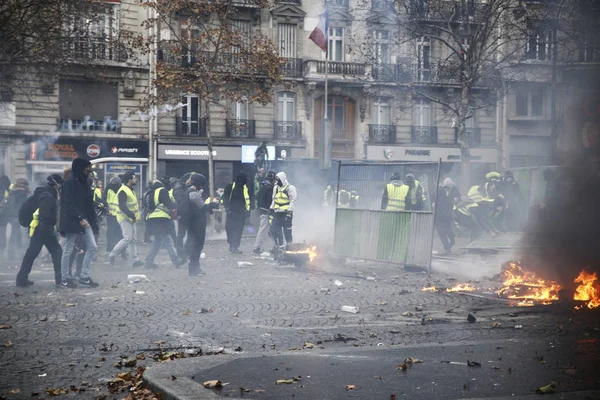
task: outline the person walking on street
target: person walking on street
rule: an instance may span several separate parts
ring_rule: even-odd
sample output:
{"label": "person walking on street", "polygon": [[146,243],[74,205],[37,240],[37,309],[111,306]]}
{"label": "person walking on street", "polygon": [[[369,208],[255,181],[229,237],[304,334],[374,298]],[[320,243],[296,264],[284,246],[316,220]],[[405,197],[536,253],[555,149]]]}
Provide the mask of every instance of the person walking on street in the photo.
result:
{"label": "person walking on street", "polygon": [[181,221],[185,224],[187,233],[187,240],[185,244],[186,252],[189,258],[189,276],[196,276],[205,274],[200,267],[200,257],[204,247],[207,221],[207,200],[210,204],[210,199],[203,201],[202,194],[206,184],[206,178],[201,174],[193,174],[190,179],[190,186],[187,190],[184,196],[180,199],[178,211],[181,217]]}
{"label": "person walking on street", "polygon": [[234,254],[241,254],[240,247],[243,230],[246,219],[251,207],[251,200],[247,184],[247,176],[244,172],[240,172],[233,183],[226,186],[223,196],[223,204],[227,213],[226,224],[226,229],[227,239],[229,246],[229,251]]}
{"label": "person walking on street", "polygon": [[112,177],[104,192],[104,200],[107,205],[107,213],[106,217],[107,223],[106,237],[107,245],[107,253],[110,253],[115,246],[122,238],[122,234],[120,226],[117,220],[117,215],[119,206],[117,193],[122,185],[119,177]]}
{"label": "person walking on street", "polygon": [[6,247],[8,216],[8,211],[7,204],[11,182],[8,176],[2,175],[0,178],[0,255],[3,254]]}
{"label": "person walking on street", "polygon": [[114,266],[116,256],[129,247],[133,262],[133,267],[139,267],[145,265],[139,259],[137,244],[137,227],[136,223],[141,219],[138,200],[133,188],[137,185],[137,176],[131,172],[127,172],[122,175],[122,184],[117,193],[118,202],[119,206],[117,212],[117,220],[121,228],[123,238],[115,246],[109,254],[109,262]]}
{"label": "person walking on street", "polygon": [[171,233],[171,210],[177,209],[177,205],[163,184],[160,180],[154,180],[151,185],[152,195],[148,200],[147,209],[148,213],[147,217],[146,226],[150,233],[154,237],[151,248],[144,262],[145,267],[149,269],[158,268],[154,261],[160,249],[164,247],[167,251],[176,269],[185,263],[184,259],[179,258],[176,251]]}
{"label": "person walking on street", "polygon": [[6,254],[8,260],[13,260],[17,259],[23,246],[22,235],[23,237],[22,228],[18,220],[18,214],[21,207],[30,194],[29,183],[27,179],[19,178],[10,190],[6,203],[7,215],[7,221],[10,226],[10,235]]}
{"label": "person walking on street", "polygon": [[270,208],[273,210],[272,233],[274,239],[277,247],[282,248],[284,245],[284,239],[289,246],[293,241],[292,230],[293,214],[297,197],[297,192],[295,187],[288,182],[285,172],[279,172],[276,176],[276,185],[273,192],[272,203]]}
{"label": "person walking on street", "polygon": [[275,178],[275,174],[274,171],[269,171],[266,175],[265,179],[260,183],[260,188],[256,196],[257,207],[260,215],[260,223],[254,246],[253,254],[259,254],[262,252],[261,247],[264,242],[267,238],[269,233],[270,225],[269,221],[270,217],[270,207],[272,202]]}
{"label": "person walking on street", "polygon": [[455,244],[455,237],[453,229],[453,210],[456,203],[460,198],[460,194],[454,183],[450,178],[446,178],[438,190],[435,207],[435,227],[442,243],[446,254],[451,254],[452,248]]}
{"label": "person walking on street", "polygon": [[88,176],[91,170],[91,162],[77,157],[72,161],[71,177],[64,182],[60,198],[60,230],[66,239],[61,262],[61,287],[77,287],[70,272],[70,263],[71,255],[75,248],[75,243],[78,236],[83,234],[86,250],[79,280],[79,284],[91,287],[98,287],[97,283],[92,280],[90,274],[90,267],[96,253],[97,247],[95,237],[98,233],[98,227],[93,199],[93,194],[88,183]]}
{"label": "person walking on street", "polygon": [[58,210],[58,194],[63,182],[62,176],[54,174],[47,178],[48,183],[44,186],[36,189],[33,196],[36,196],[37,207],[31,217],[30,230],[29,235],[31,239],[28,247],[26,251],[19,271],[16,280],[16,286],[21,287],[31,286],[35,283],[28,278],[35,260],[38,256],[43,246],[46,246],[51,256],[53,262],[56,286],[60,286],[61,282],[61,267],[62,249],[59,244],[55,228],[57,222]]}

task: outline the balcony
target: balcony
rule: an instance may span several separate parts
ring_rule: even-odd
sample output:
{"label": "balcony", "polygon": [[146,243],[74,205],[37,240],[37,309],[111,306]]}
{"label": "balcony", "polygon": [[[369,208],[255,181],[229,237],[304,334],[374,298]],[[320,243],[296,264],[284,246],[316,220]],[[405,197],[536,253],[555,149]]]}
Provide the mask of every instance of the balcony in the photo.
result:
{"label": "balcony", "polygon": [[326,7],[337,7],[348,8],[349,6],[349,0],[325,0],[325,3]]}
{"label": "balcony", "polygon": [[275,0],[275,3],[284,3],[300,5],[302,4],[302,1],[300,0]]}
{"label": "balcony", "polygon": [[80,119],[58,119],[57,131],[64,132],[76,131],[77,132],[111,132],[120,133],[121,129],[120,121],[114,120],[109,117],[106,117],[102,120]]}
{"label": "balcony", "polygon": [[[480,146],[481,142],[481,129],[479,128],[466,128],[465,131],[465,135],[466,141],[469,147],[475,147]],[[458,130],[456,130],[455,137],[455,142],[458,143]]]}
{"label": "balcony", "polygon": [[441,23],[470,21],[474,22],[482,16],[486,11],[487,4],[474,0],[468,0],[463,2],[442,0],[440,1],[432,1],[428,2],[419,0],[414,0],[413,4],[409,13],[410,18],[414,20],[418,20],[434,22],[437,21]]}
{"label": "balcony", "polygon": [[128,57],[127,53],[124,47],[118,43],[112,42],[109,38],[103,37],[69,37],[64,38],[63,47],[64,51],[71,57],[80,61],[91,60],[103,60],[108,61],[123,62],[127,61]]}
{"label": "balcony", "polygon": [[393,2],[393,0],[372,0],[372,4],[371,9],[374,11],[388,12],[395,13]]}
{"label": "balcony", "polygon": [[231,119],[233,120],[228,119],[226,122],[226,136],[232,138],[255,138],[255,120]]}
{"label": "balcony", "polygon": [[281,71],[284,76],[290,78],[303,78],[303,60],[298,58],[287,58],[285,65],[281,67]]}
{"label": "balcony", "polygon": [[325,74],[327,63],[327,73],[333,75],[342,75],[357,76],[364,77],[365,75],[366,68],[365,64],[361,63],[342,62],[332,61],[328,62],[322,61],[311,60],[307,62],[312,64],[308,67],[311,72],[315,72],[319,74]]}
{"label": "balcony", "polygon": [[182,119],[182,117],[176,117],[176,125],[175,130],[177,136],[191,136],[206,137],[206,119],[203,118],[198,120],[194,120]]}
{"label": "balcony", "polygon": [[459,83],[460,67],[446,64],[442,65],[434,65],[426,63],[417,63],[401,60],[396,64],[381,64],[373,66],[373,80],[381,82],[414,83],[420,82],[425,83]]}
{"label": "balcony", "polygon": [[375,143],[392,144],[396,142],[396,127],[393,125],[369,124],[369,143]]}
{"label": "balcony", "polygon": [[411,126],[411,143],[416,144],[437,144],[438,134],[436,126]]}
{"label": "balcony", "polygon": [[373,66],[373,80],[381,82],[388,82],[409,83],[413,81],[413,75],[412,71],[408,68],[401,64],[381,64]]}
{"label": "balcony", "polygon": [[255,1],[251,0],[232,0],[231,3],[233,6],[238,7],[256,8],[260,8],[260,7]]}
{"label": "balcony", "polygon": [[273,121],[274,139],[295,140],[302,140],[302,126],[301,122],[297,121]]}

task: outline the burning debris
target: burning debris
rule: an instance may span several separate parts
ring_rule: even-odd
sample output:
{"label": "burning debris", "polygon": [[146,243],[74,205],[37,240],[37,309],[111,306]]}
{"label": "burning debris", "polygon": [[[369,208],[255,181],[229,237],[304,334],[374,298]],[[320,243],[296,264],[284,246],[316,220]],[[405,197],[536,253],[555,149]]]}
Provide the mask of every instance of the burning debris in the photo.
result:
{"label": "burning debris", "polygon": [[439,290],[434,286],[430,286],[432,287],[423,287],[421,290],[421,291],[426,292],[436,292]]}
{"label": "burning debris", "polygon": [[460,284],[455,286],[451,288],[447,288],[445,292],[471,292],[477,290],[477,288],[467,283],[465,284]]}
{"label": "burning debris", "polygon": [[292,244],[282,253],[280,260],[285,263],[289,263],[293,264],[298,267],[303,267],[308,264],[312,264],[316,259],[318,255],[317,251],[317,247],[313,245],[297,244]]}
{"label": "burning debris", "polygon": [[499,289],[498,296],[519,301],[519,305],[530,305],[535,302],[548,303],[559,299],[559,292],[563,287],[556,282],[544,280],[538,277],[535,273],[526,271],[521,266],[519,262],[509,262],[503,266],[501,274],[504,280],[503,287]]}
{"label": "burning debris", "polygon": [[586,307],[592,309],[600,306],[600,283],[595,272],[594,273],[590,273],[584,270],[582,270],[579,275],[573,282],[581,284],[575,290],[574,300],[587,301]]}

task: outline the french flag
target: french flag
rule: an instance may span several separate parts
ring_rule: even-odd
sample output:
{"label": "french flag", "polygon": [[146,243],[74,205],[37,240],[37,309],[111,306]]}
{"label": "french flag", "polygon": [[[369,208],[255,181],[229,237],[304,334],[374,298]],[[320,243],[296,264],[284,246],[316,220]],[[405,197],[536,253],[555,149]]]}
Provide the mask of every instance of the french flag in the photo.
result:
{"label": "french flag", "polygon": [[324,51],[327,52],[328,32],[328,11],[326,8],[320,19],[317,25],[310,35],[309,38],[319,47]]}

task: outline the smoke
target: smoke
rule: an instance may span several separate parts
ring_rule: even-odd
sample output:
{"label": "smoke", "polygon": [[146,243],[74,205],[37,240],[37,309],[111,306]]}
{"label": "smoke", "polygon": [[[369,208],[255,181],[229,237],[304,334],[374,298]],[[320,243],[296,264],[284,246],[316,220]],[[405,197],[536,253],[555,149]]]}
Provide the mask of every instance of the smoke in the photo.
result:
{"label": "smoke", "polygon": [[448,275],[460,280],[476,280],[489,279],[498,274],[501,270],[500,266],[508,260],[513,260],[518,258],[518,254],[501,252],[493,255],[467,254],[463,255],[459,258],[454,259],[433,259],[431,268],[433,272],[444,274]]}

